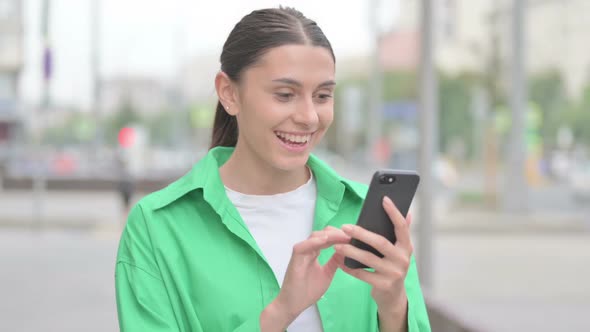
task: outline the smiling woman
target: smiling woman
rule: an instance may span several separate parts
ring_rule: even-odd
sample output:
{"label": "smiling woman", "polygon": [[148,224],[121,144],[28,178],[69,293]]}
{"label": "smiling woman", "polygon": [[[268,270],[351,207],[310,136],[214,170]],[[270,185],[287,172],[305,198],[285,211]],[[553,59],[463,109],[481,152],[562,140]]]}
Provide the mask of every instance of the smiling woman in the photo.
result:
{"label": "smiling woman", "polygon": [[[220,71],[214,79],[219,102],[216,111],[211,148],[207,156],[196,164],[192,171],[166,188],[142,199],[132,210],[121,239],[116,268],[117,301],[121,330],[221,331],[336,331],[431,331],[409,240],[403,247],[391,244],[384,238],[359,227],[345,226],[355,223],[367,191],[366,187],[343,178],[311,153],[332,123],[334,114],[335,57],[329,42],[317,24],[292,8],[255,10],[236,24],[223,47]],[[410,239],[406,221],[391,202],[384,202],[384,207],[396,227],[396,237]],[[352,238],[374,240],[383,257],[355,248],[349,244]],[[373,271],[353,271],[344,266],[345,254],[371,267]]]}
{"label": "smiling woman", "polygon": [[[321,140],[333,120],[333,98],[335,65],[331,53],[325,48],[306,44],[278,46],[266,51],[256,64],[241,73],[238,81],[234,81],[223,71],[218,74],[216,80],[216,87],[220,97],[220,101],[226,108],[218,108],[217,112],[223,112],[223,116],[237,123],[238,135],[235,154],[220,170],[227,186],[249,193],[255,193],[259,184],[267,183],[282,192],[292,190],[305,183],[309,176],[305,166],[312,148]],[[240,177],[246,173],[252,183],[245,183]],[[214,139],[218,134],[217,122],[214,128]]]}

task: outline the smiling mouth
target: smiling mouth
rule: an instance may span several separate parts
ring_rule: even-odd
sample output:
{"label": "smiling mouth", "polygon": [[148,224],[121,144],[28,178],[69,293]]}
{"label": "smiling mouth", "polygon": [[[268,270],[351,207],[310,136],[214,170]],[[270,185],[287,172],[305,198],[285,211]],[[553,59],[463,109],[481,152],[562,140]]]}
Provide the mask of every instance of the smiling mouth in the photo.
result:
{"label": "smiling mouth", "polygon": [[297,146],[302,146],[307,144],[311,139],[312,134],[298,135],[286,133],[285,132],[275,131],[275,135],[286,144]]}

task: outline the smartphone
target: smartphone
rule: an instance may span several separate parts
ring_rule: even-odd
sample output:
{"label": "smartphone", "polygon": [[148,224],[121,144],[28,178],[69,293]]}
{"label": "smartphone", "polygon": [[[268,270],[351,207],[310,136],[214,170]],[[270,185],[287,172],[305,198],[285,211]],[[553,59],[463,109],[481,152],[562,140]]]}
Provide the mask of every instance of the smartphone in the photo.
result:
{"label": "smartphone", "polygon": [[[388,196],[394,203],[403,216],[406,217],[415,194],[420,180],[419,174],[415,171],[382,169],[375,172],[372,178],[367,195],[357,221],[358,225],[370,231],[381,235],[388,239],[394,245],[396,240],[393,224],[383,207],[382,201],[384,196]],[[361,241],[353,238],[350,243],[360,249],[366,250],[371,252],[379,257],[384,257],[381,253],[372,247]],[[345,265],[351,268],[367,268],[367,266],[351,258],[345,257]]]}

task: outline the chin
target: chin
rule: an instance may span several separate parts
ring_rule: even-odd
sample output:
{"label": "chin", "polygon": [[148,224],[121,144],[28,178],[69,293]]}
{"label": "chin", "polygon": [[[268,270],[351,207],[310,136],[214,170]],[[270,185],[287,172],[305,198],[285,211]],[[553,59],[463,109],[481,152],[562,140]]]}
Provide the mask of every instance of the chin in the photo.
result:
{"label": "chin", "polygon": [[294,171],[300,169],[306,165],[308,161],[310,153],[306,152],[298,155],[288,156],[280,155],[273,158],[272,164],[278,169],[285,171]]}

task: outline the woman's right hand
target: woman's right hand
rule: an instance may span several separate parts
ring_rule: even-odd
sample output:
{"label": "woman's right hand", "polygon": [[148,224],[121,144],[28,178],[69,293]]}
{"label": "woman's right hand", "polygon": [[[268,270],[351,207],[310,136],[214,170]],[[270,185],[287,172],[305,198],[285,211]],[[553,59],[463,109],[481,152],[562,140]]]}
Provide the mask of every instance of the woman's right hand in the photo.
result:
{"label": "woman's right hand", "polygon": [[351,238],[339,229],[329,226],[322,230],[314,232],[309,238],[295,245],[292,254],[281,289],[277,297],[265,310],[261,316],[261,331],[284,331],[289,324],[307,308],[317,302],[327,290],[339,265],[343,264],[344,258],[341,254],[334,254],[326,264],[320,265],[318,259],[321,250],[336,244],[349,243]]}

